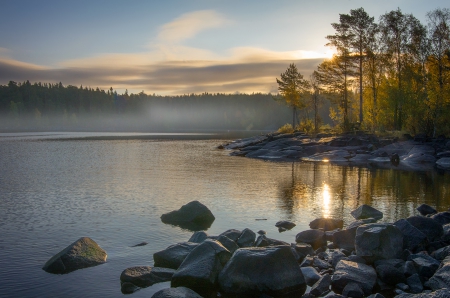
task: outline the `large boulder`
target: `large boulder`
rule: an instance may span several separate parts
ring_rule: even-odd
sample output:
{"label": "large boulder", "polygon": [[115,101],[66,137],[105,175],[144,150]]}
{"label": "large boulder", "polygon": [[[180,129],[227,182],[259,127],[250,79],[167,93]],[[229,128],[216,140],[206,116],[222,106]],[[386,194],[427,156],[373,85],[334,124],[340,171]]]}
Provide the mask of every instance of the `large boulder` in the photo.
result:
{"label": "large boulder", "polygon": [[223,246],[229,250],[232,255],[239,247],[237,243],[229,238],[223,235],[219,235],[216,240],[220,242]]}
{"label": "large boulder", "polygon": [[178,269],[181,264],[187,256],[193,249],[199,245],[198,243],[186,242],[181,242],[183,243],[178,243],[170,246],[165,249],[160,251],[153,254],[154,264],[155,267],[163,267],[167,268]]}
{"label": "large boulder", "polygon": [[373,218],[378,220],[379,219],[383,218],[383,213],[380,211],[368,205],[364,204],[355,209],[356,210],[351,211],[351,215],[356,219],[360,219]]}
{"label": "large boulder", "polygon": [[207,293],[214,290],[217,286],[217,278],[219,273],[231,257],[231,253],[218,241],[207,239],[192,250],[174,274],[171,281],[171,286],[176,287],[183,286],[192,289],[200,294]]}
{"label": "large boulder", "polygon": [[163,289],[155,293],[151,298],[204,298],[198,294],[194,291],[188,288],[184,287],[178,287],[176,288],[169,288]]}
{"label": "large boulder", "polygon": [[355,240],[355,244],[356,254],[364,258],[369,262],[372,262],[379,259],[390,259],[399,258],[403,250],[403,236],[400,230],[391,224],[368,224],[366,225],[362,225],[357,228]]}
{"label": "large boulder", "polygon": [[312,221],[311,221],[309,225],[311,229],[322,229],[325,231],[329,231],[337,229],[342,229],[343,227],[343,220],[341,219],[321,218],[318,218]]}
{"label": "large boulder", "polygon": [[291,251],[290,246],[275,246],[277,247],[253,248],[242,248],[236,251],[219,276],[219,282],[221,290],[226,294],[238,296],[254,296],[264,294],[275,296],[280,296],[288,294],[295,293],[300,297],[306,289],[306,284],[302,273]]}
{"label": "large boulder", "polygon": [[450,257],[446,257],[441,263],[438,269],[430,279],[426,282],[426,286],[434,290],[436,290],[444,288],[450,289]]}
{"label": "large boulder", "polygon": [[162,215],[161,219],[163,223],[175,225],[188,229],[193,230],[203,230],[209,228],[215,219],[214,215],[212,213],[206,206],[201,203],[197,201],[192,201],[187,204],[182,206],[179,210],[175,210],[168,213]]}
{"label": "large boulder", "polygon": [[225,236],[234,241],[237,242],[242,233],[242,231],[234,229],[230,229],[220,234],[219,236]]}
{"label": "large boulder", "polygon": [[303,231],[297,234],[296,237],[296,242],[299,243],[305,243],[309,244],[314,248],[312,249],[317,249],[320,247],[326,246],[327,242],[326,240],[324,231],[316,229],[311,229],[309,230]]}
{"label": "large boulder", "polygon": [[408,221],[404,219],[401,219],[393,224],[402,232],[403,238],[403,248],[408,249],[413,252],[424,250],[428,242],[427,236],[414,226]]}
{"label": "large boulder", "polygon": [[418,254],[409,255],[408,260],[412,261],[416,270],[420,277],[424,280],[428,279],[433,276],[440,265],[440,262],[430,256],[425,254],[420,253]]}
{"label": "large boulder", "polygon": [[170,281],[175,271],[174,269],[156,267],[146,266],[138,266],[132,267],[126,269],[121,273],[120,278],[121,283],[131,283],[136,286],[141,287],[148,287],[156,283]]}
{"label": "large boulder", "polygon": [[432,242],[440,240],[444,233],[442,225],[440,224],[436,221],[431,218],[427,217],[419,216],[411,216],[406,219],[407,221],[419,230],[425,235],[427,236],[429,242]]}
{"label": "large boulder", "polygon": [[245,229],[244,229],[239,237],[236,242],[239,246],[240,247],[251,247],[253,246],[255,241],[256,235],[253,231],[247,228]]}
{"label": "large boulder", "polygon": [[80,269],[95,266],[106,262],[107,254],[95,241],[87,237],[82,237],[49,259],[44,265],[42,269],[47,272],[57,274],[65,274]]}
{"label": "large boulder", "polygon": [[340,293],[343,291],[346,285],[352,282],[358,284],[360,288],[364,291],[365,297],[371,294],[372,290],[376,283],[377,278],[377,274],[374,268],[368,265],[363,264],[344,260],[341,260],[337,265],[334,273],[332,277],[332,288],[336,291]]}

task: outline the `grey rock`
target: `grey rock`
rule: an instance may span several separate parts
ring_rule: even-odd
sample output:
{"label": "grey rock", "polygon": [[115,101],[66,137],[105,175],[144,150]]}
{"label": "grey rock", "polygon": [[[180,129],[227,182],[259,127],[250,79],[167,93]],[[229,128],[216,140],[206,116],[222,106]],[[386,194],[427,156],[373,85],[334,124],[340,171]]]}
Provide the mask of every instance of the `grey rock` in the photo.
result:
{"label": "grey rock", "polygon": [[198,232],[194,232],[194,233],[190,238],[188,241],[189,242],[196,243],[200,243],[207,239],[208,238],[208,234],[203,231],[196,231]]}
{"label": "grey rock", "polygon": [[439,240],[443,235],[443,226],[431,218],[420,216],[412,216],[406,219],[406,220],[415,227],[423,233],[423,234],[427,236],[429,242],[431,242]]}
{"label": "grey rock", "polygon": [[320,296],[322,296],[330,291],[331,280],[331,276],[329,274],[325,274],[313,285],[310,291],[311,294],[317,297]]}
{"label": "grey rock", "polygon": [[398,283],[396,286],[396,288],[401,290],[405,292],[408,291],[410,290],[408,289],[410,289],[408,285],[404,283]]}
{"label": "grey rock", "polygon": [[400,230],[394,226],[389,224],[366,224],[358,227],[356,232],[355,243],[356,254],[370,262],[380,259],[391,259],[400,257],[403,250],[403,236]]}
{"label": "grey rock", "polygon": [[175,288],[169,288],[163,289],[155,293],[152,297],[153,298],[204,298],[198,294],[194,291],[188,288],[184,287],[177,287]]}
{"label": "grey rock", "polygon": [[437,213],[437,210],[430,206],[426,204],[423,204],[416,208],[416,209],[421,215],[426,216],[426,215],[433,214]]}
{"label": "grey rock", "polygon": [[423,286],[419,276],[417,273],[415,273],[407,278],[407,283],[410,289],[410,292],[413,293],[421,293],[423,290]]}
{"label": "grey rock", "polygon": [[219,276],[219,282],[221,290],[228,295],[249,296],[264,294],[275,296],[279,296],[294,293],[300,296],[305,292],[306,288],[305,280],[299,266],[296,262],[291,250],[290,246],[279,246],[275,247],[255,248],[242,248],[236,251]]}
{"label": "grey rock", "polygon": [[219,236],[223,235],[236,242],[237,242],[238,238],[241,236],[242,232],[242,231],[234,229],[230,229],[220,234]]}
{"label": "grey rock", "polygon": [[121,283],[130,283],[136,286],[141,287],[148,287],[156,283],[170,281],[175,271],[174,269],[146,266],[137,266],[135,267],[131,267],[126,269],[121,273],[120,278]]}
{"label": "grey rock", "polygon": [[311,229],[321,229],[325,231],[331,231],[337,229],[342,229],[343,227],[343,220],[341,219],[321,218],[314,219],[316,220],[311,221],[309,225]]}
{"label": "grey rock", "polygon": [[312,286],[322,277],[314,267],[307,266],[309,267],[301,267],[300,270],[301,270],[304,277],[305,281],[308,286]]}
{"label": "grey rock", "polygon": [[430,255],[437,260],[441,261],[445,259],[446,257],[450,255],[450,246],[446,246],[446,247],[441,248],[435,251]]}
{"label": "grey rock", "polygon": [[345,286],[350,283],[353,282],[359,285],[363,291],[365,295],[370,295],[374,286],[376,285],[377,275],[375,269],[372,267],[364,264],[341,260],[337,265],[335,269],[334,275],[332,277],[332,287],[338,291],[338,292],[342,292]]}
{"label": "grey rock", "polygon": [[305,243],[310,244],[313,248],[314,249],[318,249],[319,247],[326,246],[327,242],[326,244],[325,233],[321,230],[316,229],[312,229],[310,230],[302,231],[296,235],[296,242],[299,243]]}
{"label": "grey rock", "polygon": [[179,210],[175,210],[168,213],[162,215],[161,219],[163,223],[175,225],[188,229],[193,230],[201,230],[206,229],[210,227],[215,218],[211,211],[207,207],[201,203],[197,201],[192,201],[187,204],[182,206]]}
{"label": "grey rock", "polygon": [[320,270],[324,270],[329,268],[332,266],[329,263],[316,257],[313,257],[313,259],[312,266],[319,269]]}
{"label": "grey rock", "polygon": [[260,235],[266,235],[267,233],[267,232],[263,230],[259,230],[257,233]]}
{"label": "grey rock", "polygon": [[363,290],[358,283],[353,282],[349,282],[344,288],[342,292],[343,296],[346,297],[358,298],[362,298],[366,295],[365,294]]}
{"label": "grey rock", "polygon": [[408,277],[417,273],[417,270],[416,270],[413,262],[411,261],[406,261],[404,265],[404,267],[403,271],[405,276]]}
{"label": "grey rock", "polygon": [[355,226],[354,228],[342,230],[333,234],[333,244],[337,247],[350,251],[353,251],[355,248],[355,240],[356,232],[357,228]]}
{"label": "grey rock", "polygon": [[178,269],[181,264],[187,256],[193,249],[199,245],[198,243],[182,242],[183,243],[178,243],[170,246],[165,249],[160,251],[153,254],[154,266],[157,267],[163,267],[167,268]]}
{"label": "grey rock", "polygon": [[395,285],[401,283],[405,283],[406,279],[403,273],[403,271],[393,266],[389,265],[380,265],[376,267],[376,271],[380,280],[389,285]]}
{"label": "grey rock", "polygon": [[450,257],[446,257],[441,263],[438,269],[431,278],[427,281],[426,286],[434,290],[439,290],[437,289],[445,288],[450,289]]}
{"label": "grey rock", "polygon": [[355,209],[356,210],[351,211],[351,215],[356,219],[360,219],[373,218],[378,220],[379,219],[383,218],[383,213],[380,211],[368,205],[364,204]]}
{"label": "grey rock", "polygon": [[208,239],[203,242],[193,249],[191,253],[186,258],[174,274],[171,281],[171,287],[177,287],[182,286],[187,287],[201,294],[210,292],[216,288],[218,275],[230,258],[231,254],[220,242]]}
{"label": "grey rock", "polygon": [[440,212],[431,216],[431,218],[437,222],[442,225],[449,224],[450,222],[450,212],[448,211],[444,211],[446,212]]}
{"label": "grey rock", "polygon": [[331,257],[332,263],[333,268],[336,267],[336,266],[340,260],[345,259],[347,259],[347,257],[344,253],[339,250],[335,250],[330,253]]}
{"label": "grey rock", "polygon": [[409,255],[408,260],[412,261],[417,271],[417,272],[422,279],[426,279],[432,277],[435,272],[439,268],[440,262],[428,255],[424,254],[414,254],[410,256]]}
{"label": "grey rock", "polygon": [[219,236],[218,237],[216,240],[220,242],[225,248],[229,250],[232,255],[239,247],[236,242],[235,242],[229,238],[223,235]]}
{"label": "grey rock", "polygon": [[393,224],[402,232],[403,238],[403,247],[410,250],[414,252],[423,250],[427,246],[428,242],[427,236],[414,226],[408,221],[404,219],[401,219]]}
{"label": "grey rock", "polygon": [[244,229],[236,242],[237,243],[239,247],[251,247],[253,246],[255,242],[256,234],[251,230],[247,228],[245,229]]}
{"label": "grey rock", "polygon": [[348,225],[346,229],[348,230],[354,228],[359,227],[360,225],[372,223],[376,223],[377,221],[376,219],[372,218],[364,218],[366,219],[361,219],[354,221]]}
{"label": "grey rock", "polygon": [[49,259],[44,265],[42,269],[47,272],[55,274],[65,274],[76,270],[94,266],[102,264],[106,262],[107,254],[95,241],[87,237],[82,237]]}
{"label": "grey rock", "polygon": [[296,224],[292,222],[288,221],[279,221],[274,225],[279,228],[283,228],[287,230],[290,230],[296,226]]}
{"label": "grey rock", "polygon": [[255,242],[254,246],[257,247],[275,246],[280,245],[290,245],[286,242],[282,241],[266,237],[266,235],[260,235]]}
{"label": "grey rock", "polygon": [[124,294],[130,294],[135,292],[141,288],[133,284],[128,282],[123,282],[125,283],[121,283],[121,292]]}
{"label": "grey rock", "polygon": [[402,293],[394,297],[397,298],[446,298],[450,297],[450,290],[446,289],[441,289],[434,292],[428,292],[424,291],[423,293],[416,294]]}

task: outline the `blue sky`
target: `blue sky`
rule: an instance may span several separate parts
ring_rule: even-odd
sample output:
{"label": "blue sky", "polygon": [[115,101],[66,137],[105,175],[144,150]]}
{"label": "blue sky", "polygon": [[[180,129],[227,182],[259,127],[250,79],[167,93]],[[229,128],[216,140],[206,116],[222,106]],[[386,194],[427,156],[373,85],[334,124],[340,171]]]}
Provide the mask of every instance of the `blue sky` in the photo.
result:
{"label": "blue sky", "polygon": [[377,21],[380,15],[400,7],[404,13],[411,13],[425,24],[425,13],[443,6],[444,1],[394,0],[368,1],[364,0],[272,1],[199,0],[185,1],[167,0],[163,1],[117,0],[40,1],[0,0],[0,84],[7,84],[9,80],[20,81],[61,82],[66,85],[99,87],[105,89],[112,87],[120,92],[124,91],[163,94],[177,94],[211,92],[276,92],[275,77],[285,70],[290,63],[295,62],[304,76],[308,77],[320,61],[332,54],[332,49],[325,47],[327,35],[334,33],[330,23],[338,21],[339,13],[349,13],[350,9],[362,7]]}

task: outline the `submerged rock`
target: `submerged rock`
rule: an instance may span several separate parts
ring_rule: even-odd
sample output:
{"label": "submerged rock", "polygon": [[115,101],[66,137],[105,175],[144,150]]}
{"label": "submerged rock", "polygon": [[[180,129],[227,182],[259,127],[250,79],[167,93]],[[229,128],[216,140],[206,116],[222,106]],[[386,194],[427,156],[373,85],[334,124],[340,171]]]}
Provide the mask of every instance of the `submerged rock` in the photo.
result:
{"label": "submerged rock", "polygon": [[286,230],[290,230],[296,226],[296,224],[292,222],[288,221],[278,221],[275,225],[276,227],[286,229]]}
{"label": "submerged rock", "polygon": [[42,269],[47,272],[57,274],[65,274],[80,269],[95,266],[106,262],[107,254],[95,241],[87,237],[82,237],[61,251],[46,262]]}
{"label": "submerged rock", "polygon": [[211,211],[207,207],[201,203],[197,201],[192,201],[187,204],[182,206],[179,210],[172,211],[161,216],[161,219],[163,223],[176,225],[190,230],[201,230],[206,229],[210,227],[215,218]]}
{"label": "submerged rock", "polygon": [[379,219],[383,218],[383,213],[380,211],[368,205],[364,204],[355,209],[356,210],[351,211],[351,215],[356,219],[362,219],[373,218],[378,220]]}
{"label": "submerged rock", "polygon": [[343,227],[343,220],[341,219],[321,218],[318,218],[312,221],[311,221],[309,225],[311,229],[322,229],[325,231],[331,231],[337,229],[342,229]]}
{"label": "submerged rock", "polygon": [[266,294],[272,296],[280,296],[292,293],[299,297],[305,292],[306,288],[305,280],[301,271],[293,255],[289,246],[276,246],[278,247],[254,248],[242,248],[236,251],[225,267],[219,275],[219,282],[221,290],[226,294],[236,296],[258,296],[261,294]]}

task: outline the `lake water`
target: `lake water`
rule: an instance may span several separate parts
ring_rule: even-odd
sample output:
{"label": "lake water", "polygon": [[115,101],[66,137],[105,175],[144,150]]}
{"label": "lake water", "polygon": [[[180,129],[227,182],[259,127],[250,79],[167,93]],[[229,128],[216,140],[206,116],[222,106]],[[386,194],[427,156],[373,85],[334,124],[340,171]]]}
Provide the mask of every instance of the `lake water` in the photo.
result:
{"label": "lake water", "polygon": [[[345,224],[351,223],[350,211],[362,204],[369,204],[385,213],[382,221],[391,222],[417,213],[415,208],[424,202],[443,212],[450,207],[450,173],[428,172],[419,173],[337,166],[326,163],[278,163],[245,158],[228,156],[229,152],[215,148],[225,141],[215,139],[214,135],[191,136],[142,134],[30,133],[24,134],[0,134],[0,297],[122,297],[119,278],[124,268],[140,265],[153,265],[152,254],[176,242],[187,241],[193,232],[162,223],[159,216],[193,200],[198,200],[210,208],[216,219],[207,234],[216,235],[230,228],[240,229],[265,230],[269,237],[294,243],[296,233],[309,228],[308,223],[318,217],[344,218]],[[73,272],[65,275],[55,275],[44,272],[41,268],[49,258],[82,236],[92,237],[109,255],[106,264]],[[280,220],[292,220],[298,225],[292,230],[280,234],[273,224]],[[169,283],[163,283],[135,292],[131,297],[148,297]],[[150,244],[140,247],[130,247],[144,241]]]}

